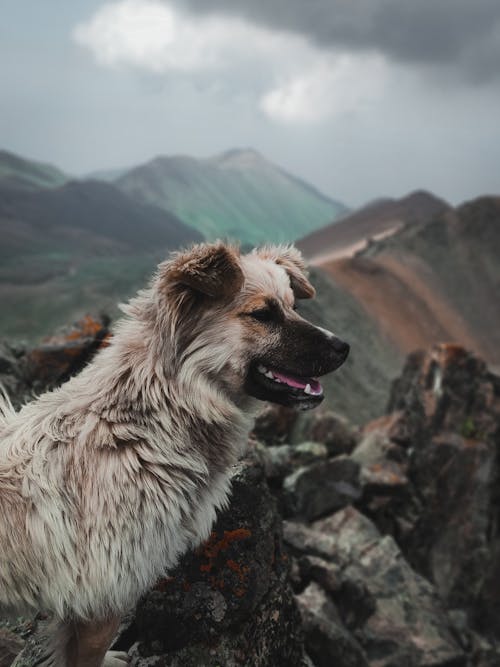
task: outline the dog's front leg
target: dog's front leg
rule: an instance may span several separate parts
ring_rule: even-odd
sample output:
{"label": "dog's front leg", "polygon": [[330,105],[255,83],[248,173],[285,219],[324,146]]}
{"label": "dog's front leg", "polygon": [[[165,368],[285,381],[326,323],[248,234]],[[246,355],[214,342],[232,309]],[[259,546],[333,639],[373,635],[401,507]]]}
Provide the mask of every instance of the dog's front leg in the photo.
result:
{"label": "dog's front leg", "polygon": [[127,663],[127,655],[121,652],[107,651],[118,629],[120,622],[120,618],[116,617],[105,621],[93,622],[74,622],[72,637],[68,646],[68,664],[72,667],[124,667]]}

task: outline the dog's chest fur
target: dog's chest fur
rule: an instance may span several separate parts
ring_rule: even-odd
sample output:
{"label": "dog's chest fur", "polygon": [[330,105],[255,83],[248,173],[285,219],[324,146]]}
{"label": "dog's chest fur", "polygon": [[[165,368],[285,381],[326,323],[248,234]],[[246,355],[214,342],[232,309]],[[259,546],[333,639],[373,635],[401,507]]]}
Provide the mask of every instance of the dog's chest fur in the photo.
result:
{"label": "dog's chest fur", "polygon": [[[147,393],[156,400],[145,400],[137,395],[137,405],[123,404],[120,395],[114,392],[96,391],[94,396],[82,395],[81,388],[86,386],[89,368],[58,391],[46,395],[20,412],[3,441],[3,452],[14,451],[22,440],[35,444],[31,452],[21,445],[22,460],[12,460],[13,484],[18,479],[31,546],[27,548],[26,557],[29,562],[21,589],[16,586],[22,581],[0,568],[0,581],[12,594],[12,600],[3,601],[14,606],[26,605],[54,610],[62,617],[69,613],[84,617],[93,614],[123,613],[162,575],[175,564],[182,553],[208,537],[218,509],[226,504],[230,489],[231,469],[241,454],[249,424],[242,412],[234,410],[230,419],[206,419],[206,413],[171,397],[164,381]],[[13,538],[11,546],[13,554],[21,547]]]}

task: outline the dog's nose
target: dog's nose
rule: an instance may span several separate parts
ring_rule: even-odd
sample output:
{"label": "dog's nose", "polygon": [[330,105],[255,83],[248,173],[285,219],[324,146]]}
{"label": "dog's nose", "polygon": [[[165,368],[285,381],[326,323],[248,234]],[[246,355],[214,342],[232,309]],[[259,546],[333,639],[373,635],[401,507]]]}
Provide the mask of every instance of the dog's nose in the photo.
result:
{"label": "dog's nose", "polygon": [[343,362],[347,357],[349,353],[350,349],[350,345],[346,342],[335,336],[332,340],[331,343],[336,354]]}

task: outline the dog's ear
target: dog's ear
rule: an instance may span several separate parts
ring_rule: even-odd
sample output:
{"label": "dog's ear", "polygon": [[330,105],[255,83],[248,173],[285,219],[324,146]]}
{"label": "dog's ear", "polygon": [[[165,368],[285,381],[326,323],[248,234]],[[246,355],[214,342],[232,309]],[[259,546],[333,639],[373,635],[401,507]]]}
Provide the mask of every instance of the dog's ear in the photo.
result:
{"label": "dog's ear", "polygon": [[195,291],[214,298],[229,298],[233,296],[241,289],[244,278],[240,265],[238,251],[233,247],[217,242],[217,243],[196,245],[188,251],[180,254],[170,263],[168,274],[169,280],[188,287]]}
{"label": "dog's ear", "polygon": [[271,259],[284,268],[289,276],[290,284],[296,298],[301,299],[313,298],[315,295],[315,289],[307,278],[306,265],[301,252],[293,246],[279,246],[270,246],[257,250],[258,254],[265,259]]}

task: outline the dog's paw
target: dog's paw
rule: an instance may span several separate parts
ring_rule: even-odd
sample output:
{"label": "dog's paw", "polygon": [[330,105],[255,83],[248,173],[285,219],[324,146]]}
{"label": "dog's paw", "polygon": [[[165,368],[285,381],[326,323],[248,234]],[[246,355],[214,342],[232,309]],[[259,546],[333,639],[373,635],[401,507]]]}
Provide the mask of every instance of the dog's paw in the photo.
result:
{"label": "dog's paw", "polygon": [[119,651],[108,651],[105,656],[102,667],[125,667],[128,663],[128,658],[127,653]]}

